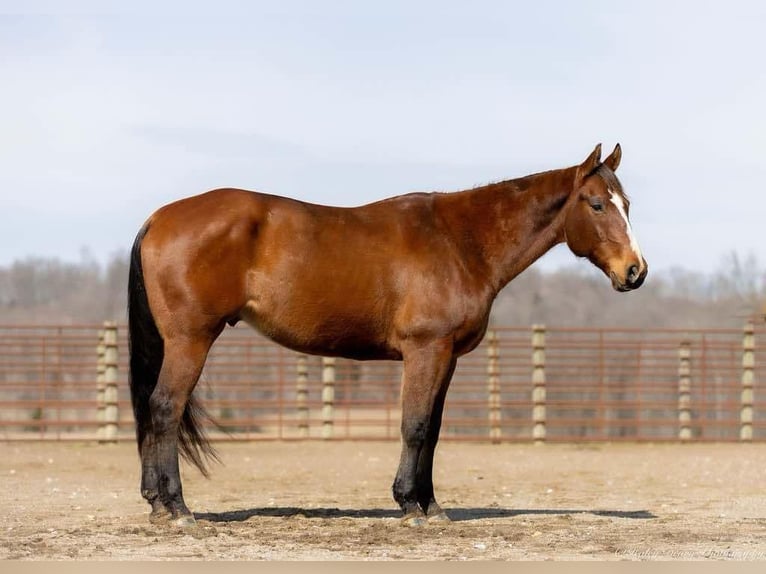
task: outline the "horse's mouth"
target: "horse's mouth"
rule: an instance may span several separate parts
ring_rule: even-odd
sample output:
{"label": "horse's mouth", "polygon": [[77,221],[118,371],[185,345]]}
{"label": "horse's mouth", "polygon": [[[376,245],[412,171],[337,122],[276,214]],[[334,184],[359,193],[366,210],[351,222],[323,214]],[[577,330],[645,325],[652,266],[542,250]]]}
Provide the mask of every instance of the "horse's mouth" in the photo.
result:
{"label": "horse's mouth", "polygon": [[638,287],[642,282],[642,281],[630,286],[627,282],[622,282],[612,270],[609,274],[614,290],[621,292],[628,292]]}

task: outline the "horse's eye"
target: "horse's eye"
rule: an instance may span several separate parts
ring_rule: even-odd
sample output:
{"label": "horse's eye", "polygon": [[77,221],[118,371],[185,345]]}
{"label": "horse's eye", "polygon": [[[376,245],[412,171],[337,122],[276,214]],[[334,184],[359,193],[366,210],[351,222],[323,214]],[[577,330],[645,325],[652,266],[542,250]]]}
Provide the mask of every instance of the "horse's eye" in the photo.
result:
{"label": "horse's eye", "polygon": [[604,210],[603,204],[599,201],[595,201],[591,203],[591,206],[594,211],[600,212]]}

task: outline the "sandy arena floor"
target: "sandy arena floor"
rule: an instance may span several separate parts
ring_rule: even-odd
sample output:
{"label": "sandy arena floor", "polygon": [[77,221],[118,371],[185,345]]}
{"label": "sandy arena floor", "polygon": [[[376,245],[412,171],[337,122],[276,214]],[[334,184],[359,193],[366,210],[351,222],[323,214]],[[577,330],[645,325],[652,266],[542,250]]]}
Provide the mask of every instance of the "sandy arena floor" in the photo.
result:
{"label": "sandy arena floor", "polygon": [[766,560],[766,444],[662,445],[502,445],[443,443],[436,454],[436,495],[454,522],[415,529],[402,526],[389,490],[398,460],[398,443],[322,442],[219,444],[223,465],[215,466],[209,482],[188,466],[183,469],[185,499],[198,518],[198,528],[188,532],[148,523],[148,506],[139,495],[139,462],[133,445],[104,446],[78,443],[0,443],[0,559],[39,559],[344,560],[572,560]]}

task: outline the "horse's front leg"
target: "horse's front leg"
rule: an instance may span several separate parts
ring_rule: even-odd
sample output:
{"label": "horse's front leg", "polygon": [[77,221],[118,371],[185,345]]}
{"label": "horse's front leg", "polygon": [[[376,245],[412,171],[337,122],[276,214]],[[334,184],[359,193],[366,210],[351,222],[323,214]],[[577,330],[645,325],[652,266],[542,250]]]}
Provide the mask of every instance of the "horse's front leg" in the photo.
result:
{"label": "horse's front leg", "polygon": [[[392,488],[394,498],[403,510],[405,524],[415,526],[424,524],[426,520],[425,509],[420,506],[424,497],[433,498],[433,487],[430,479],[426,485],[423,474],[418,472],[419,461],[424,454],[427,460],[432,460],[433,450],[428,448],[432,425],[432,420],[435,415],[439,418],[441,413],[435,413],[434,408],[440,395],[447,385],[454,369],[455,360],[453,356],[451,341],[440,340],[419,346],[413,346],[403,351],[404,364],[401,395],[402,405],[402,421],[401,426],[402,448],[399,466]],[[429,489],[430,484],[430,494],[424,491]],[[430,476],[430,467],[426,473]],[[438,425],[436,432],[438,437]]]}
{"label": "horse's front leg", "polygon": [[437,502],[435,498],[433,482],[433,462],[436,446],[438,442],[446,395],[457,361],[453,359],[450,370],[440,388],[435,401],[425,442],[418,461],[416,475],[416,484],[419,504],[429,521],[441,521],[448,522],[449,518]]}

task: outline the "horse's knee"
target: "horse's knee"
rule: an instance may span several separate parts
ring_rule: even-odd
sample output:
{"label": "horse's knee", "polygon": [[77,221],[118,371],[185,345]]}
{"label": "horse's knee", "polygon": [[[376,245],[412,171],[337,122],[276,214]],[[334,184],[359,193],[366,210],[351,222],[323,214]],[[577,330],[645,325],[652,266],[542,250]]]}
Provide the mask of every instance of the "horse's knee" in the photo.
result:
{"label": "horse's knee", "polygon": [[420,415],[421,416],[409,416],[403,417],[401,428],[403,442],[408,446],[414,446],[418,447],[424,445],[428,435],[428,417]]}

